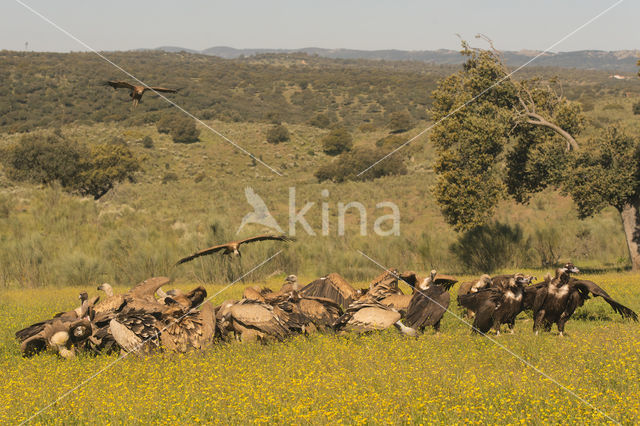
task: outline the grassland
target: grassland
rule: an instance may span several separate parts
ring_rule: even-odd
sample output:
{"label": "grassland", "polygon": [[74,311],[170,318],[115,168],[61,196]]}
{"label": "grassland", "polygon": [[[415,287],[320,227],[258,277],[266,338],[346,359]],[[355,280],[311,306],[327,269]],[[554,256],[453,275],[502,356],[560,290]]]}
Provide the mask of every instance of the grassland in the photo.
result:
{"label": "grassland", "polygon": [[[448,248],[459,236],[444,222],[431,191],[434,178],[432,167],[433,152],[427,138],[416,140],[407,150],[408,175],[379,178],[372,182],[318,183],[312,173],[331,159],[320,150],[320,140],[328,131],[305,125],[289,125],[293,140],[273,146],[264,140],[269,123],[229,123],[212,121],[208,123],[285,174],[281,178],[208,131],[202,131],[201,141],[193,144],[177,144],[150,125],[133,127],[101,124],[63,127],[66,137],[95,144],[122,137],[143,161],[143,169],[135,183],[122,183],[99,201],[67,194],[59,188],[19,184],[0,178],[0,286],[78,285],[105,282],[131,284],[152,275],[168,275],[183,281],[224,282],[236,272],[219,259],[207,259],[175,269],[175,261],[195,249],[235,238],[243,216],[251,210],[243,191],[250,186],[262,197],[284,230],[288,231],[289,188],[296,187],[297,211],[308,202],[316,203],[305,217],[318,235],[310,236],[298,225],[298,243],[284,248],[284,253],[260,271],[261,277],[278,272],[320,275],[339,269],[349,278],[362,280],[376,273],[375,266],[356,252],[356,248],[385,264],[405,269],[429,269],[435,267],[459,273],[463,268],[452,256]],[[598,269],[621,269],[629,265],[619,214],[611,207],[591,219],[579,221],[572,201],[558,193],[547,191],[533,197],[528,206],[503,201],[495,219],[513,226],[521,226],[525,235],[521,249],[508,255],[512,267],[540,267],[542,250],[550,244],[559,259]],[[635,132],[638,126],[631,113],[631,99],[603,99],[590,114],[593,121],[623,121]],[[372,232],[375,218],[390,212],[375,207],[378,202],[391,201],[401,209],[400,237],[379,237]],[[360,236],[359,215],[351,209],[346,217],[346,235],[338,236],[337,203],[362,202],[367,210],[367,237]],[[279,249],[269,243],[246,250],[243,260],[248,265],[259,263]],[[354,132],[356,145],[372,145],[387,134],[384,129],[373,132]],[[320,235],[321,203],[329,203],[329,236]],[[266,231],[262,227],[248,226],[239,236]],[[8,144],[19,140],[20,135],[3,135],[0,144]],[[140,142],[146,135],[154,139],[154,148],[144,148]],[[430,123],[424,122],[402,136],[409,138]],[[620,104],[622,108],[605,110],[606,104]],[[322,197],[322,190],[329,190],[329,197]]]}
{"label": "grassland", "polygon": [[[484,337],[470,336],[468,327],[446,313],[441,334],[429,332],[417,339],[402,338],[395,330],[363,336],[314,335],[310,337],[298,336],[283,343],[266,345],[219,344],[204,353],[164,354],[121,359],[115,356],[83,357],[66,362],[47,354],[23,360],[12,334],[17,328],[74,305],[78,287],[3,291],[0,303],[0,364],[2,368],[0,422],[7,425],[27,419],[68,391],[67,395],[31,420],[38,423],[71,424],[131,423],[135,424],[198,423],[244,424],[250,423],[305,424],[331,423],[366,424],[378,423],[577,424],[617,422],[636,425],[640,420],[640,337],[637,324],[620,320],[601,299],[589,300],[569,323],[564,339],[552,334],[533,336],[529,316],[521,315],[514,335],[501,335],[495,340],[550,377],[544,377]],[[601,284],[616,299],[640,312],[640,274],[609,273],[584,276]],[[240,283],[214,297],[214,303],[239,296],[243,287]],[[277,287],[281,281],[281,276],[257,283]],[[223,288],[219,285],[206,285],[210,295]],[[81,387],[75,387],[103,369],[101,373]],[[572,392],[597,409],[577,399]],[[564,385],[571,393],[549,379]]]}

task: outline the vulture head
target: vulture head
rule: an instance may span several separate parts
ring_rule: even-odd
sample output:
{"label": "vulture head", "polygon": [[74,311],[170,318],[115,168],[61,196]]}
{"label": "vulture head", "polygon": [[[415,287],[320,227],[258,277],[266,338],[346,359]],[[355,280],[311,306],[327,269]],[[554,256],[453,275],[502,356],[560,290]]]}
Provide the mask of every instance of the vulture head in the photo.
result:
{"label": "vulture head", "polygon": [[107,295],[108,297],[112,297],[114,295],[112,286],[111,285],[107,283],[104,283],[97,287],[98,290],[104,291]]}
{"label": "vulture head", "polygon": [[492,283],[492,278],[487,274],[483,274],[478,281],[474,284],[470,290],[470,292],[476,292],[480,289],[489,287]]}
{"label": "vulture head", "polygon": [[77,344],[82,342],[88,338],[92,335],[92,329],[91,322],[86,319],[82,319],[73,323],[70,327],[69,333],[72,343]]}
{"label": "vulture head", "polygon": [[291,285],[293,290],[297,292],[300,288],[297,276],[295,275],[288,275],[285,280],[285,284],[289,284]]}
{"label": "vulture head", "polygon": [[88,293],[84,291],[79,294],[79,298],[81,302],[81,304],[88,300]]}
{"label": "vulture head", "polygon": [[578,273],[580,272],[578,268],[576,267],[571,263],[567,263],[560,269],[562,269],[568,274],[574,273]]}
{"label": "vulture head", "polygon": [[431,270],[429,276],[422,281],[419,286],[419,289],[425,291],[423,290],[427,290],[429,286],[433,283],[437,274],[437,270]]}

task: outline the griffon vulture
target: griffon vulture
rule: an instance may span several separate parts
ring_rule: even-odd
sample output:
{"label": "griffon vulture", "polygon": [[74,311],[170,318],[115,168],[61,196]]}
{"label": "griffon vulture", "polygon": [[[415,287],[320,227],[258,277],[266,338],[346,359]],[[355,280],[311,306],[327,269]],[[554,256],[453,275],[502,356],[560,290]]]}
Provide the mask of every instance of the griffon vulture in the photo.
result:
{"label": "griffon vulture", "polygon": [[308,284],[300,290],[299,295],[303,297],[316,297],[328,299],[339,305],[344,309],[348,307],[352,302],[358,298],[359,294],[343,277],[336,273],[332,273]]}
{"label": "griffon vulture", "polygon": [[124,81],[108,81],[104,84],[110,86],[117,90],[117,89],[124,88],[130,90],[130,96],[133,102],[133,107],[137,106],[143,95],[147,90],[151,90],[155,92],[172,93],[176,93],[178,89],[172,89],[161,87],[154,87],[139,85],[134,85]]}
{"label": "griffon vulture", "polygon": [[221,251],[225,255],[241,256],[239,249],[240,245],[255,242],[269,240],[282,241],[286,242],[295,241],[294,239],[284,235],[262,235],[258,236],[252,237],[237,241],[234,241],[210,247],[199,251],[189,256],[180,259],[175,266],[185,263],[201,256],[207,255]]}
{"label": "griffon vulture", "polygon": [[358,333],[364,333],[379,330],[384,330],[393,326],[402,318],[399,312],[376,301],[354,301],[341,317],[335,323],[334,328],[338,331],[346,332],[350,331]]}

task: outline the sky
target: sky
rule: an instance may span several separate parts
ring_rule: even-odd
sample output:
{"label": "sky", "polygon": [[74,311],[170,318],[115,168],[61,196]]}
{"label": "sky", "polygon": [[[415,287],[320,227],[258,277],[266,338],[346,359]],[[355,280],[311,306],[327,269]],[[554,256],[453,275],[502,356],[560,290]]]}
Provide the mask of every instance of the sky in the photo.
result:
{"label": "sky", "polygon": [[[488,35],[499,50],[545,50],[619,0],[444,0],[438,1],[326,0],[320,1],[298,0],[247,1],[167,0],[55,0],[2,0],[0,6],[0,49],[24,50],[26,41],[30,51],[83,51],[87,48],[26,8],[24,3],[93,49],[110,51],[175,46],[199,50],[214,46],[228,46],[238,48],[296,48],[309,47],[361,49],[365,50],[386,49],[416,50],[459,49],[459,36],[471,41],[478,32]],[[640,32],[638,28],[640,0],[623,0],[620,4],[555,47],[551,51],[640,49]]]}

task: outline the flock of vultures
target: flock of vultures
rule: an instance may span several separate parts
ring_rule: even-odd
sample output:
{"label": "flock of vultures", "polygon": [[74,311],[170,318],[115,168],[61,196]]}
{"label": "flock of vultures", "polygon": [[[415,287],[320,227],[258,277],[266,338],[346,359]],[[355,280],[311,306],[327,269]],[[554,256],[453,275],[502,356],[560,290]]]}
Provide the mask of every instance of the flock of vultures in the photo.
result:
{"label": "flock of vultures", "polygon": [[[200,286],[188,292],[162,289],[171,282],[167,277],[154,277],[140,283],[124,294],[115,294],[109,283],[98,286],[105,295],[90,298],[86,292],[80,293],[80,306],[15,332],[24,356],[31,356],[44,351],[52,351],[68,359],[80,352],[95,354],[116,352],[125,353],[163,351],[184,352],[203,349],[216,343],[235,339],[242,342],[257,341],[281,341],[294,334],[308,334],[317,332],[366,333],[394,327],[407,336],[417,337],[431,326],[437,333],[450,303],[449,291],[457,282],[456,278],[431,271],[428,277],[421,277],[412,271],[400,273],[396,270],[388,270],[372,280],[366,288],[356,289],[337,273],[332,273],[301,287],[295,275],[289,275],[279,290],[253,286],[245,288],[241,300],[228,300],[216,307],[208,301],[206,290]],[[533,311],[533,331],[550,331],[553,324],[557,325],[559,335],[563,334],[565,324],[577,308],[592,296],[601,297],[622,317],[638,320],[635,312],[612,299],[604,290],[592,281],[577,279],[571,275],[580,271],[571,264],[566,264],[537,284],[531,282],[536,278],[519,273],[494,276],[484,275],[476,280],[462,283],[458,290],[458,304],[472,323],[471,332],[485,334],[493,328],[497,335],[505,324],[512,333],[517,315],[526,310]],[[178,265],[200,256],[217,252],[238,256],[240,244],[271,239],[289,241],[285,236],[260,236],[207,248],[180,260]],[[412,288],[412,294],[404,294],[399,285],[400,280]]]}

